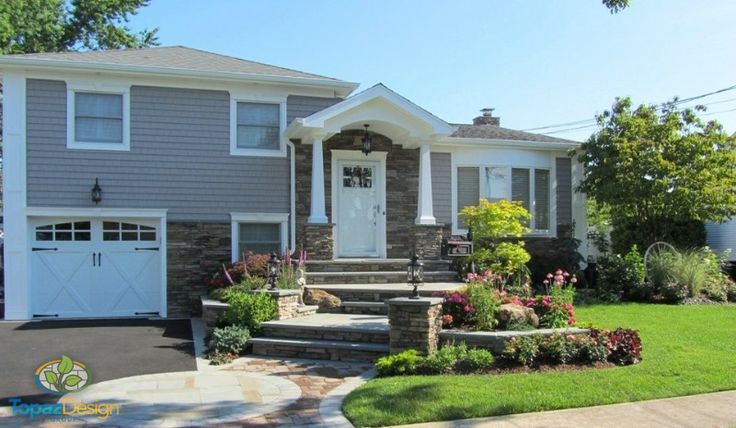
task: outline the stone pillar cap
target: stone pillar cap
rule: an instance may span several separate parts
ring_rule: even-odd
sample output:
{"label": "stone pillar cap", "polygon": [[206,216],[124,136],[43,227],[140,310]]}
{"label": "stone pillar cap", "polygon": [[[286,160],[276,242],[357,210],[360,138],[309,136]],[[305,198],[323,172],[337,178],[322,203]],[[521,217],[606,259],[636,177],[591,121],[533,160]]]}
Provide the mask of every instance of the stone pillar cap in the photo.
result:
{"label": "stone pillar cap", "polygon": [[386,300],[386,303],[390,305],[415,306],[426,306],[439,305],[443,303],[443,299],[438,297],[421,297],[418,299],[412,299],[408,297],[399,297]]}

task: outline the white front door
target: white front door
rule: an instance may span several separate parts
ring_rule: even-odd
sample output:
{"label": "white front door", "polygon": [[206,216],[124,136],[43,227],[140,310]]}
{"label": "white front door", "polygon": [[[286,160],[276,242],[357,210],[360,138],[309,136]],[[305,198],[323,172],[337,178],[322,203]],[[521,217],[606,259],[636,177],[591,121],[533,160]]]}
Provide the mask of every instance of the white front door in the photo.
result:
{"label": "white front door", "polygon": [[98,317],[156,315],[160,314],[161,296],[161,239],[156,220],[128,219],[76,219],[40,218],[31,222],[31,257],[32,315],[39,317]]}
{"label": "white front door", "polygon": [[385,214],[384,199],[384,170],[380,161],[372,160],[337,160],[335,169],[336,179],[334,183],[337,199],[336,219],[337,229],[337,257],[384,257]]}

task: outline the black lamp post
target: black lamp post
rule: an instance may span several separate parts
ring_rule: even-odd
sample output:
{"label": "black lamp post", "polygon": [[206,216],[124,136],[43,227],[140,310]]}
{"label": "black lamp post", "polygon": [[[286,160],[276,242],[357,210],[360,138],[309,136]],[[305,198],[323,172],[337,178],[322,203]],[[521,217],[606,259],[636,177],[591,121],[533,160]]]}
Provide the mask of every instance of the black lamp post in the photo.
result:
{"label": "black lamp post", "polygon": [[92,189],[91,190],[91,200],[96,204],[98,204],[102,199],[102,190],[98,182],[98,178],[95,178],[95,183]]}
{"label": "black lamp post", "polygon": [[418,256],[414,254],[411,259],[407,266],[407,280],[409,285],[413,287],[413,291],[411,299],[419,299],[418,286],[423,284],[424,265],[419,260]]}
{"label": "black lamp post", "polygon": [[365,124],[363,125],[365,128],[364,135],[361,140],[362,144],[362,148],[361,150],[366,156],[372,151],[371,146],[372,143],[372,139],[368,131],[369,125],[370,124]]}
{"label": "black lamp post", "polygon": [[270,258],[267,263],[269,289],[273,290],[276,289],[277,279],[279,275],[279,269],[280,261],[277,256],[275,252],[272,252]]}

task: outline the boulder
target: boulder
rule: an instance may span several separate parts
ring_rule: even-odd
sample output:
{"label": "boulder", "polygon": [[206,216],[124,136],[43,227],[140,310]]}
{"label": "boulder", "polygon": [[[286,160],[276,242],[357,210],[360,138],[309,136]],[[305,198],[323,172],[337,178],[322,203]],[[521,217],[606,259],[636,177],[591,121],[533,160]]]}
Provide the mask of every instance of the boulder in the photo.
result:
{"label": "boulder", "polygon": [[327,311],[340,308],[341,304],[341,299],[323,290],[317,289],[305,289],[303,300],[306,305],[317,305],[321,311]]}
{"label": "boulder", "polygon": [[506,329],[511,323],[525,323],[530,325],[535,328],[538,328],[539,324],[539,319],[532,308],[528,308],[523,306],[511,303],[504,304],[499,307],[496,313],[496,318],[499,322],[498,329]]}

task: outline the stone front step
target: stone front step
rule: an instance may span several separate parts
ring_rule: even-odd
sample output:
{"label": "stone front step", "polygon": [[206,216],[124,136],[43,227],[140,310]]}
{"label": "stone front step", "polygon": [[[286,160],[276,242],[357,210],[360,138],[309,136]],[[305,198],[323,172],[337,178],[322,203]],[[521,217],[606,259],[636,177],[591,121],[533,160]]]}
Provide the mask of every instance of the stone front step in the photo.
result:
{"label": "stone front step", "polygon": [[373,302],[351,301],[342,301],[341,308],[342,312],[348,314],[363,314],[384,315],[388,315],[388,305],[383,302]]}
{"label": "stone front step", "polygon": [[[389,299],[397,297],[409,297],[412,293],[412,288],[405,283],[401,284],[397,283],[385,283],[381,284],[330,284],[308,285],[307,288],[320,289],[338,297],[344,302],[384,302]],[[464,287],[466,284],[459,282],[443,282],[439,283],[426,283],[418,288],[420,296],[431,297],[437,292],[452,291]]]}
{"label": "stone front step", "polygon": [[[391,272],[402,272],[406,273],[407,269],[408,259],[338,259],[334,260],[325,260],[307,261],[306,266],[308,272]],[[450,271],[450,261],[442,260],[422,260],[426,271]]]}
{"label": "stone front step", "polygon": [[[311,272],[307,271],[306,276],[307,284],[371,284],[400,283],[406,284],[408,274],[404,271],[385,271],[363,272],[358,271],[346,272]],[[447,282],[456,280],[456,273],[451,271],[424,271],[424,280],[427,282]]]}
{"label": "stone front step", "polygon": [[389,353],[389,345],[387,344],[307,339],[266,338],[253,338],[248,341],[254,346],[252,354],[270,356],[346,361],[372,361]]}
{"label": "stone front step", "polygon": [[359,314],[353,315],[317,314],[311,316],[278,321],[271,321],[262,323],[264,336],[271,338],[302,339],[311,339],[333,341],[359,342],[366,343],[381,343],[385,344],[389,342],[389,331],[387,317],[379,315],[365,315]]}

